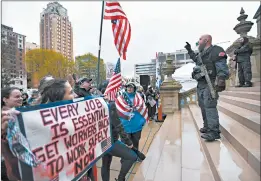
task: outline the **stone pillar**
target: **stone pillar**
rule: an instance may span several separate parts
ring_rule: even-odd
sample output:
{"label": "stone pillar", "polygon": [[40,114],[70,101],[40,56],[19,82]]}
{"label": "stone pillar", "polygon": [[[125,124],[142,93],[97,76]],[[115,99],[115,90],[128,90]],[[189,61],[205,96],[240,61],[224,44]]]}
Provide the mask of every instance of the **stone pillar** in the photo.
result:
{"label": "stone pillar", "polygon": [[261,15],[260,14],[261,8],[261,4],[258,9],[253,18],[254,19],[256,19],[257,27],[257,38],[261,39],[260,38],[260,25],[261,27],[260,19]]}
{"label": "stone pillar", "polygon": [[253,53],[251,58],[253,63],[254,62],[256,64],[251,67],[255,66],[256,70],[256,76],[254,73],[253,78],[255,79],[259,79],[260,82],[260,64],[261,58],[260,54],[261,48],[260,31],[260,25],[261,27],[260,21],[260,17],[261,17],[260,13],[261,9],[261,4],[258,9],[253,18],[254,19],[256,19],[257,27],[257,38],[253,41],[252,45],[253,43]]}
{"label": "stone pillar", "polygon": [[174,111],[179,110],[179,94],[180,90],[182,87],[182,85],[174,79],[173,80],[172,75],[175,71],[175,67],[172,63],[173,60],[172,60],[170,56],[168,56],[166,60],[166,67],[164,67],[162,68],[165,75],[166,73],[167,77],[163,82],[160,88],[161,99],[162,107],[164,113],[169,114],[174,113]]}
{"label": "stone pillar", "polygon": [[[251,58],[252,68],[253,78],[254,80],[253,81],[260,81],[260,64],[261,58],[260,54],[261,48],[261,44],[260,39],[256,39],[252,42],[253,48],[253,52]],[[255,79],[259,79],[257,80],[255,80]]]}

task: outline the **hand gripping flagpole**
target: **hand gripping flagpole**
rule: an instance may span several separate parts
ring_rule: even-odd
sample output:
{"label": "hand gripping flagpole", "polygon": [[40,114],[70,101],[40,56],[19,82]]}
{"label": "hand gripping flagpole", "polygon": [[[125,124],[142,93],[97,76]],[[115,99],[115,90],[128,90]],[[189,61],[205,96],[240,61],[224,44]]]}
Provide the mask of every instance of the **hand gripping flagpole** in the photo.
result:
{"label": "hand gripping flagpole", "polygon": [[101,48],[102,32],[103,25],[104,11],[104,3],[106,2],[102,1],[102,6],[101,19],[100,28],[99,43],[98,57],[97,72],[97,86],[98,88],[100,81],[99,83],[100,79],[100,58]]}

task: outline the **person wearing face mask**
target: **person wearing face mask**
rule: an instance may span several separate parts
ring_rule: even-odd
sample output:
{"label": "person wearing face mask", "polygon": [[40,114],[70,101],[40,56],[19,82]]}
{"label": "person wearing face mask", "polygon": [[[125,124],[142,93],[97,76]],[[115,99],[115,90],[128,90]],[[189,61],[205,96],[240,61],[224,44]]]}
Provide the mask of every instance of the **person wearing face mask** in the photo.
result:
{"label": "person wearing face mask", "polygon": [[250,45],[249,46],[249,41],[247,37],[242,37],[240,40],[240,47],[234,51],[234,53],[236,56],[236,58],[234,59],[238,65],[237,67],[238,69],[238,73],[239,83],[238,87],[252,87],[252,83],[251,81],[252,77],[251,64],[250,57],[252,53],[252,49]]}
{"label": "person wearing face mask", "polygon": [[[227,56],[225,52],[221,46],[212,45],[212,39],[211,35],[202,35],[199,40],[199,47],[198,47],[200,54],[196,54],[191,48],[191,45],[187,42],[185,47],[187,50],[190,57],[196,64],[193,70],[192,74],[192,78],[198,81],[197,88],[198,102],[201,109],[203,120],[204,126],[199,131],[204,134],[200,136],[208,141],[213,141],[220,138],[219,122],[219,118],[217,108],[218,92],[225,90],[225,82],[229,77],[229,71],[227,63]],[[206,68],[213,87],[215,88],[216,98],[211,97],[210,89],[208,85],[204,75],[201,71],[200,63],[197,56],[201,56],[202,61]]]}

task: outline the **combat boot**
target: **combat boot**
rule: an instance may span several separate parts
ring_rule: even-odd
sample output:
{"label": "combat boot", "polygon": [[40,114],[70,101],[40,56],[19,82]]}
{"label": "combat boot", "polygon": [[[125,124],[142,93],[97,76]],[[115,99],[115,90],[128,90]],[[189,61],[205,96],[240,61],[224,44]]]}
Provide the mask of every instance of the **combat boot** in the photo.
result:
{"label": "combat boot", "polygon": [[213,141],[217,139],[220,139],[221,138],[219,133],[213,132],[207,132],[209,133],[202,134],[201,137],[207,141]]}
{"label": "combat boot", "polygon": [[208,132],[208,128],[207,127],[203,127],[202,129],[201,127],[199,131],[202,133],[207,133]]}
{"label": "combat boot", "polygon": [[252,82],[246,82],[244,86],[243,84],[243,87],[252,87]]}

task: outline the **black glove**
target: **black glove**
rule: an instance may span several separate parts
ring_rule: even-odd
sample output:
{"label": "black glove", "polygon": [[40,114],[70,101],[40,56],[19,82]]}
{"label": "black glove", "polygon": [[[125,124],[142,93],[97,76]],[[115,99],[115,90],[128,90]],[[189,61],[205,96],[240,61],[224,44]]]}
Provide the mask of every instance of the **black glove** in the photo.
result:
{"label": "black glove", "polygon": [[225,90],[226,86],[226,84],[225,79],[221,78],[217,78],[216,85],[216,87],[215,88],[217,92],[221,92]]}
{"label": "black glove", "polygon": [[184,48],[188,51],[189,51],[193,50],[191,48],[191,46],[187,41],[186,44]]}

